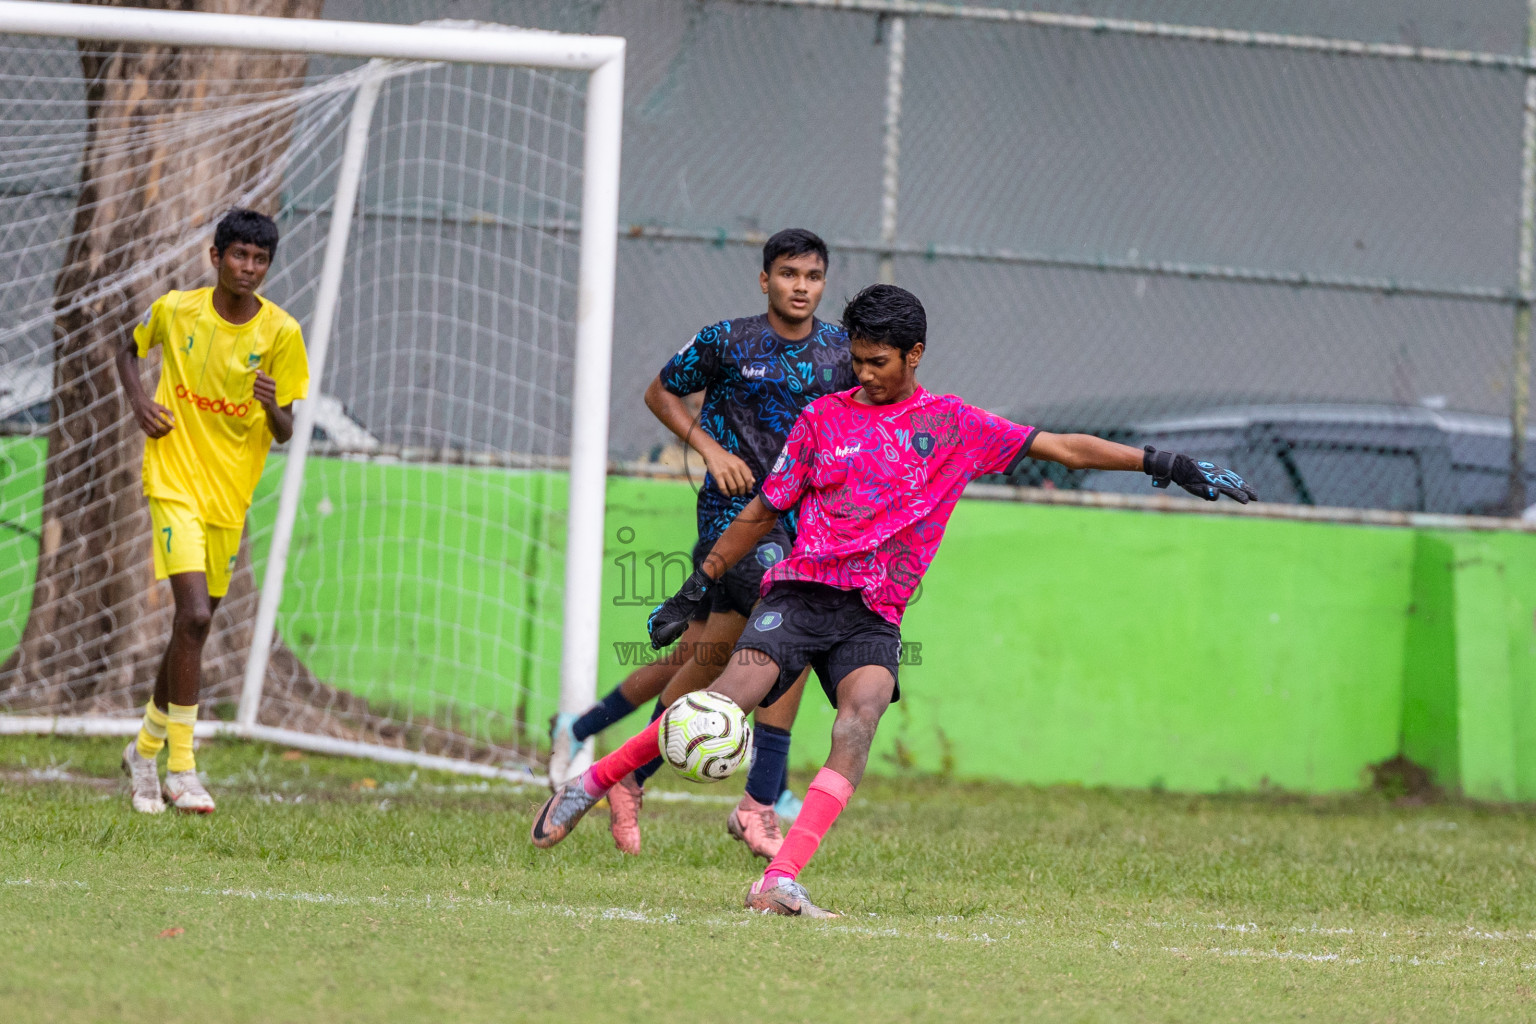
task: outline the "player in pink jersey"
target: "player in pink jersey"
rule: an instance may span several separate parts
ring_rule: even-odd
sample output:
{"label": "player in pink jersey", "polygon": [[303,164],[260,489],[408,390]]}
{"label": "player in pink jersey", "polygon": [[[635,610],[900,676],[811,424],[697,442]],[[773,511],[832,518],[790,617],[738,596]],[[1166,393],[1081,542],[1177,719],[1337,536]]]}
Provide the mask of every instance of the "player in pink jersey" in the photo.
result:
{"label": "player in pink jersey", "polygon": [[[1158,487],[1177,483],[1207,501],[1224,494],[1245,504],[1258,496],[1238,475],[1213,464],[1152,448],[1138,449],[1088,435],[1057,435],[1014,424],[951,397],[924,391],[915,378],[926,344],[926,315],[915,295],[890,284],[867,287],[850,301],[842,315],[860,388],[823,397],[803,409],[759,495],[735,519],[680,591],[652,613],[649,626],[654,647],[675,642],[720,575],[752,550],[784,511],[800,504],[800,528],[792,553],[764,575],[762,595],[727,667],[713,687],[747,711],[775,702],[809,664],[837,712],[829,757],[809,789],[800,815],[776,856],[745,897],[749,909],[788,915],[835,916],[812,903],[797,879],[862,778],[877,725],[889,704],[899,698],[900,619],[938,547],[946,524],[967,483],[979,475],[1007,472],[1025,457],[1058,462],[1074,469],[1144,470]],[[659,752],[658,725],[654,723],[548,799],[533,822],[532,839],[541,848],[560,842],[610,787]]]}

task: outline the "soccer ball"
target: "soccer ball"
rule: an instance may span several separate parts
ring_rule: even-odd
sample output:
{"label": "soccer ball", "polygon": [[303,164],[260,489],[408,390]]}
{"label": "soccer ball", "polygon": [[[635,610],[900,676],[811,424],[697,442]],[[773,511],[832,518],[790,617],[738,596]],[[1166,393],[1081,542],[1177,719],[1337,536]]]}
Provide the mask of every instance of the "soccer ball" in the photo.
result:
{"label": "soccer ball", "polygon": [[665,711],[661,720],[661,746],[667,761],[682,776],[694,782],[714,782],[730,777],[745,760],[751,748],[752,731],[745,714],[729,697],[714,691],[699,691],[680,698]]}

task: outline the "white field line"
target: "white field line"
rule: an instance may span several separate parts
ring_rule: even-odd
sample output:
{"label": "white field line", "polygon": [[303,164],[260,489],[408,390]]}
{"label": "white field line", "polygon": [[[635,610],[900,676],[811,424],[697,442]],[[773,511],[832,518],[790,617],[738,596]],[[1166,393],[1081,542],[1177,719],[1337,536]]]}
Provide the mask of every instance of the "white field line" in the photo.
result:
{"label": "white field line", "polygon": [[[1314,963],[1337,963],[1345,965],[1357,965],[1365,962],[1364,958],[1344,958],[1338,953],[1309,953],[1287,950],[1258,950],[1246,948],[1230,949],[1209,948],[1205,949],[1193,948],[1189,952],[1230,957],[1242,957],[1262,959],[1293,960]],[[1163,947],[1163,951],[1178,955],[1187,952],[1179,947]]]}
{"label": "white field line", "polygon": [[740,797],[726,794],[699,793],[671,790],[666,790],[653,793],[646,793],[645,800],[650,801],[711,804],[736,806],[740,801]]}
{"label": "white field line", "polygon": [[[1224,949],[1218,947],[1182,949],[1178,947],[1162,947],[1164,952],[1187,958],[1191,954],[1239,958],[1286,960],[1316,963],[1333,963],[1352,966],[1370,962],[1377,962],[1410,966],[1453,966],[1453,959],[1396,954],[1387,956],[1355,957],[1346,958],[1341,954],[1328,953],[1324,954],[1275,949],[1263,950],[1248,948]],[[1478,966],[1501,966],[1508,962],[1513,964],[1518,962],[1499,957],[1491,960],[1484,957],[1478,959]],[[1517,964],[1523,970],[1536,970],[1536,962],[1522,962]]]}
{"label": "white field line", "polygon": [[[365,793],[387,796],[417,793],[428,795],[496,794],[513,795],[546,791],[546,786],[532,782],[483,781],[450,784],[422,783],[411,779],[379,783]],[[0,780],[41,783],[56,782],[84,785],[98,788],[107,787],[116,788],[121,780],[116,778],[88,776],[69,771],[67,763],[47,767],[0,772]],[[720,793],[699,793],[675,790],[646,792],[647,801],[671,803],[691,803],[732,806],[739,802],[739,796]],[[246,772],[215,779],[203,774],[207,785],[225,788],[261,787],[264,781],[258,773]],[[255,799],[263,803],[303,803],[306,796],[305,792],[291,793],[274,788],[254,793]]]}
{"label": "white field line", "polygon": [[[390,797],[415,794],[427,795],[481,793],[500,795],[523,795],[530,787],[542,791],[545,787],[513,786],[492,786],[472,784],[448,786],[437,786],[406,784],[379,784],[376,788],[360,791],[362,795],[382,795],[378,809],[389,810]],[[646,794],[646,801],[677,803],[695,803],[725,806],[734,806],[739,803],[739,797],[723,795],[695,794],[673,791]],[[262,804],[280,803],[299,804],[305,802],[307,794],[303,792],[296,793],[272,791],[254,793],[254,799]]]}
{"label": "white field line", "polygon": [[518,904],[484,898],[436,897],[429,894],[422,896],[350,896],[320,892],[217,888],[168,887],[163,890],[169,893],[182,893],[221,898],[338,906],[390,907],[445,911],[486,909],[499,911],[519,916],[537,916],[544,915],[592,920],[616,920],[647,924],[672,924],[680,921],[676,914],[650,914],[642,910],[623,908],[584,908],[559,904],[539,903]]}
{"label": "white field line", "polygon": [[[1346,927],[1322,927],[1317,924],[1263,927],[1252,923],[1161,922],[1148,920],[1141,924],[1145,927],[1155,929],[1211,930],[1244,934],[1268,933],[1286,936],[1295,935],[1350,936],[1389,938],[1394,932]],[[1470,927],[1447,933],[1449,938],[1493,942],[1519,942],[1536,941],[1536,930],[1517,931],[1483,931]],[[1423,933],[1409,930],[1402,933],[1403,938],[1430,938],[1432,933]]]}
{"label": "white field line", "polygon": [[[163,891],[217,898],[327,906],[390,907],[439,911],[491,910],[519,917],[560,917],[594,922],[613,921],[650,925],[673,925],[685,923],[679,914],[623,907],[593,908],[541,902],[520,904],[485,898],[380,895],[352,896],[333,893],[266,889],[167,887]],[[1342,953],[1244,947],[1227,948],[1198,944],[1189,946],[1159,946],[1160,951],[1184,958],[1195,956],[1278,961],[1351,967],[1371,963],[1424,967],[1453,966],[1459,955],[1433,957],[1403,954],[1348,956]],[[825,924],[816,930],[878,940],[912,940],[950,943],[963,942],[991,945],[1014,940],[1013,929],[994,936],[989,932],[958,934],[936,928],[903,928],[857,923],[859,918],[845,918],[839,922]],[[1129,928],[1211,930],[1249,934],[1268,932],[1286,935],[1375,935],[1348,928],[1263,928],[1255,924],[1146,922],[1123,926]],[[982,915],[976,918],[938,917],[927,920],[935,926],[962,922],[1018,926],[1021,931],[1039,931],[1038,922]],[[1518,942],[1536,940],[1536,932],[1482,932],[1470,928],[1446,933],[1448,938]],[[89,881],[10,878],[2,880],[5,886],[90,890]],[[745,913],[732,917],[708,917],[696,923],[712,927],[746,926],[755,915]],[[1479,956],[1478,966],[1518,965],[1523,970],[1536,970],[1536,963]],[[1113,939],[1108,948],[1117,952],[1139,953],[1145,950]],[[1406,938],[1432,938],[1428,933],[1404,933]],[[877,921],[881,915],[870,914],[866,917]]]}
{"label": "white field line", "polygon": [[51,766],[46,768],[34,768],[0,771],[0,781],[30,784],[58,782],[76,784],[98,789],[109,788],[117,788],[119,780],[114,778],[77,775],[68,771],[66,766]]}
{"label": "white field line", "polygon": [[1505,932],[1501,931],[1485,932],[1469,927],[1464,932],[1458,933],[1457,937],[1487,941],[1527,941],[1536,940],[1536,931],[1516,932]]}
{"label": "white field line", "polygon": [[[475,909],[494,910],[518,916],[553,916],[595,921],[620,921],[644,924],[670,925],[684,923],[679,915],[619,907],[596,908],[544,903],[519,904],[482,898],[373,896],[353,897],[324,893],[242,889],[192,889],[188,887],[165,887],[167,892],[193,893],[206,896],[325,905],[390,906],[444,910]],[[945,942],[970,941],[988,944],[1007,939],[1009,935],[994,937],[987,934],[960,936],[939,932],[918,932],[835,923],[823,926],[821,930],[884,939],[926,939]],[[700,922],[709,926],[745,925],[754,915],[745,913],[734,919],[712,917]]]}
{"label": "white field line", "polygon": [[[358,896],[319,892],[266,889],[167,887],[163,891],[215,898],[312,905],[420,909],[441,912],[488,910],[520,917],[558,917],[593,922],[614,921],[647,925],[702,924],[709,927],[745,927],[756,915],[714,916],[686,923],[680,915],[642,908],[586,907],[541,902],[521,904],[481,897],[372,895]],[[854,916],[820,926],[811,934],[833,933],[875,940],[909,940],[990,945],[1015,941],[1015,932],[1039,931],[1038,922],[987,916],[964,918],[949,916],[926,919],[934,928],[893,927],[876,924],[881,915],[869,914],[867,925]],[[1159,951],[1183,958],[1202,957],[1279,961],[1349,967],[1372,964],[1430,967],[1454,966],[1462,957],[1456,954],[1435,957],[1406,954],[1351,956],[1336,952],[1315,952],[1246,946],[1230,948],[1197,944],[1189,946],[1158,946]],[[1267,931],[1289,935],[1314,934],[1366,934],[1353,929],[1325,929],[1314,926],[1284,929],[1245,924],[1170,923],[1150,921],[1124,925],[1129,929],[1204,929],[1250,934]],[[1536,938],[1536,932],[1478,932],[1471,928],[1446,933],[1447,937],[1488,941],[1528,941]],[[86,880],[4,879],[5,886],[91,890]],[[990,931],[959,934],[941,927],[964,921],[968,923],[1019,926],[993,936]],[[1479,956],[1477,966],[1517,965],[1523,970],[1536,970],[1536,963]],[[1107,948],[1117,952],[1139,954],[1151,950],[1112,939]],[[1405,933],[1405,937],[1432,938],[1428,933]]]}

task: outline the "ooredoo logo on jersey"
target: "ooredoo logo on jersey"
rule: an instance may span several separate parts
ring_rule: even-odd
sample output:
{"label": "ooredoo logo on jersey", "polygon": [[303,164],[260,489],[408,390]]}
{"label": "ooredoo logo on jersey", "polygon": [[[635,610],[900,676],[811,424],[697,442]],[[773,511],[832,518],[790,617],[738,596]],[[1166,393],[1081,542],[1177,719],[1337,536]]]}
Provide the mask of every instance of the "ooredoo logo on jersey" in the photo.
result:
{"label": "ooredoo logo on jersey", "polygon": [[244,418],[250,410],[250,402],[233,403],[221,398],[212,399],[199,395],[181,383],[175,386],[176,397],[202,411],[231,416],[237,418]]}

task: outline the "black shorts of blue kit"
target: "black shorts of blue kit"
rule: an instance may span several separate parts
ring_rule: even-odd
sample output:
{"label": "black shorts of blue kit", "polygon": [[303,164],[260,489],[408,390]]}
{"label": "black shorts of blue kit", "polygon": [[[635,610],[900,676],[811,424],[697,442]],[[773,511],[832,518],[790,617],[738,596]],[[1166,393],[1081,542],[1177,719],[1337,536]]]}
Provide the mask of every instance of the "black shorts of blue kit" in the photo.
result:
{"label": "black shorts of blue kit", "polygon": [[[867,665],[884,666],[896,682],[901,651],[900,629],[868,608],[859,591],[845,590],[818,583],[785,581],[776,582],[756,606],[734,650],[760,652],[773,660],[779,667],[778,680],[759,705],[769,706],[790,689],[808,664],[813,668],[831,705],[837,707],[837,687],[850,672]],[[892,701],[900,700],[899,684],[893,688]]]}
{"label": "black shorts of blue kit", "polygon": [[[754,550],[735,565],[711,588],[703,603],[694,615],[694,621],[705,621],[713,612],[734,612],[744,617],[748,616],[759,599],[762,579],[767,570],[789,555],[792,549],[792,542],[782,526],[775,526],[758,544]],[[694,569],[701,568],[703,561],[714,545],[714,540],[705,541],[701,538],[696,544],[693,554]]]}

